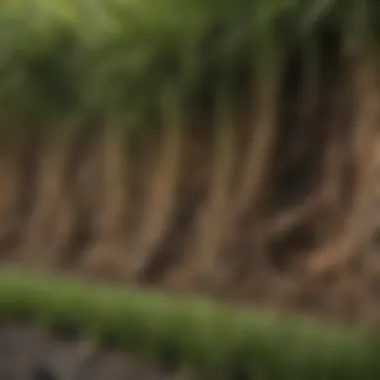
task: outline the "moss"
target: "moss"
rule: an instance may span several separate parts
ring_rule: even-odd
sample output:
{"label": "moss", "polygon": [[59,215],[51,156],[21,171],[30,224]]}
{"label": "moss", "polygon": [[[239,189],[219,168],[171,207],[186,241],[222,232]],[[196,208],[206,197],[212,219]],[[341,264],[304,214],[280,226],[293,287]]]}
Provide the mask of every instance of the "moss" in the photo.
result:
{"label": "moss", "polygon": [[19,318],[27,322],[40,324],[65,333],[69,332],[93,338],[101,343],[105,343],[155,359],[169,361],[178,365],[185,364],[207,371],[219,371],[231,375],[244,372],[256,378],[274,379],[337,378],[353,379],[362,378],[374,379],[378,377],[380,368],[375,359],[379,342],[377,334],[363,328],[326,326],[295,317],[277,318],[259,311],[239,310],[222,307],[205,299],[176,298],[157,294],[150,294],[105,286],[89,284],[75,280],[38,276],[13,270],[2,269],[0,277],[0,318]]}

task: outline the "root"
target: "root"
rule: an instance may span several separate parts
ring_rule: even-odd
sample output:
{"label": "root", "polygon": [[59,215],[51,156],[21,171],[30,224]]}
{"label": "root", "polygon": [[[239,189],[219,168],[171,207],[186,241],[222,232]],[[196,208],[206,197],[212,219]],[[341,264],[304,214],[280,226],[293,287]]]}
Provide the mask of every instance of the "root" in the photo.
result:
{"label": "root", "polygon": [[[122,126],[110,120],[105,128],[104,135],[100,137],[100,145],[95,148],[100,157],[101,162],[93,163],[95,172],[100,165],[100,170],[97,174],[93,173],[93,177],[86,187],[86,191],[92,191],[89,187],[94,186],[100,190],[96,195],[93,204],[89,205],[87,213],[93,213],[93,217],[89,216],[91,246],[84,254],[82,265],[92,274],[105,275],[115,277],[122,276],[123,269],[120,265],[125,259],[126,254],[123,243],[125,239],[126,227],[125,223],[129,193],[126,181],[128,162],[128,150]],[[91,219],[95,219],[93,225]]]}
{"label": "root", "polygon": [[55,141],[47,141],[44,152],[40,155],[37,191],[37,197],[29,221],[23,244],[23,260],[34,265],[38,265],[51,266],[57,260],[57,248],[68,239],[73,222],[70,202],[67,197],[65,189],[67,189],[67,174],[68,166],[72,152],[74,133],[74,129],[72,125],[62,127],[65,135],[54,135]]}
{"label": "root", "polygon": [[[321,101],[321,83],[322,79],[321,66],[320,45],[315,41],[309,41],[305,54],[301,55],[298,51],[294,53],[297,57],[295,59],[297,64],[300,58],[299,67],[294,62],[290,61],[290,86],[294,92],[294,101],[292,101],[293,95],[291,90],[289,95],[287,87],[285,96],[289,99],[284,99],[287,106],[286,100],[290,101],[291,117],[286,121],[284,131],[288,136],[284,136],[286,142],[280,144],[285,147],[286,153],[277,159],[276,164],[280,173],[284,171],[303,160],[305,156],[310,156],[310,152],[314,150],[315,144],[320,134],[319,128],[315,128]],[[299,80],[300,82],[294,90],[293,87]],[[289,110],[284,111],[287,114]]]}
{"label": "root", "polygon": [[320,213],[321,218],[316,221],[315,227],[321,244],[329,238],[337,233],[337,228],[341,226],[349,206],[347,196],[350,192],[348,188],[351,184],[347,182],[347,177],[350,167],[350,132],[348,126],[351,120],[349,111],[350,105],[347,99],[348,88],[340,79],[332,90],[332,94],[330,102],[330,113],[326,128],[324,150],[324,154],[322,157],[322,176],[319,188],[314,191],[320,195],[323,202],[320,207],[325,211]]}
{"label": "root", "polygon": [[5,255],[9,255],[9,250],[16,247],[19,238],[20,216],[18,212],[22,202],[22,180],[20,177],[20,173],[24,164],[23,157],[25,146],[25,141],[17,136],[11,142],[8,147],[3,148],[0,159],[0,247],[0,252]]}
{"label": "root", "polygon": [[[243,168],[238,187],[230,208],[228,231],[235,241],[230,241],[229,251],[235,253],[232,261],[237,263],[237,277],[246,276],[253,267],[264,269],[268,267],[265,255],[266,241],[262,235],[261,212],[272,171],[278,134],[278,101],[281,77],[281,70],[276,64],[271,74],[269,84],[265,75],[258,78],[257,102],[254,109],[257,113],[249,142],[247,146],[247,155],[243,163]],[[247,218],[249,213],[249,223],[245,224]],[[239,259],[236,258],[236,251],[239,255]]]}
{"label": "root", "polygon": [[229,222],[228,217],[231,198],[231,190],[236,153],[235,140],[235,127],[231,112],[231,105],[222,100],[218,110],[220,119],[216,126],[215,133],[215,149],[211,180],[208,199],[200,215],[195,235],[194,250],[191,254],[192,260],[189,268],[192,275],[197,274],[204,278],[210,279],[217,274],[221,274],[217,267],[220,251],[227,238]]}
{"label": "root", "polygon": [[303,224],[311,224],[320,212],[321,206],[325,203],[318,194],[313,194],[295,208],[291,208],[280,213],[266,222],[266,227],[264,228],[265,234],[270,240],[278,238],[289,233]]}
{"label": "root", "polygon": [[135,276],[139,276],[143,274],[144,268],[158,250],[172,226],[177,200],[177,193],[182,166],[183,158],[183,151],[185,135],[184,121],[183,116],[179,109],[170,108],[166,111],[167,123],[164,127],[163,143],[158,163],[153,174],[152,182],[143,213],[141,225],[138,235],[138,242],[136,251],[129,272]]}
{"label": "root", "polygon": [[373,219],[369,219],[371,224],[365,223],[371,210],[372,195],[379,157],[377,152],[380,145],[377,129],[380,119],[380,88],[376,60],[371,55],[360,52],[356,57],[353,69],[354,81],[354,89],[356,97],[356,105],[353,128],[354,154],[355,171],[357,175],[353,203],[349,216],[337,238],[331,240],[326,246],[314,253],[311,259],[307,264],[307,271],[317,276],[338,268],[348,262],[370,240],[374,230]]}
{"label": "root", "polygon": [[[250,141],[248,145],[246,158],[243,169],[239,188],[234,207],[236,215],[239,215],[249,208],[252,209],[256,207],[261,196],[265,190],[266,185],[270,175],[270,169],[272,162],[277,136],[278,129],[277,118],[278,104],[277,106],[278,89],[277,85],[270,85],[265,81],[260,83],[259,79],[257,98],[257,103],[254,108],[258,114],[253,127]],[[279,74],[275,73],[276,77]]]}
{"label": "root", "polygon": [[99,133],[93,141],[88,134],[84,134],[77,144],[75,159],[75,166],[72,177],[72,185],[70,189],[70,193],[73,204],[73,210],[75,214],[73,233],[67,244],[67,254],[65,258],[65,265],[77,268],[82,265],[92,273],[94,259],[92,245],[99,244],[98,237],[99,232],[96,218],[99,205],[101,205],[101,189],[104,182],[102,177],[103,149],[103,138]]}
{"label": "root", "polygon": [[121,238],[124,231],[124,224],[128,195],[128,190],[125,182],[126,178],[127,158],[126,145],[122,133],[121,126],[111,123],[106,126],[104,141],[104,167],[103,171],[104,185],[104,191],[98,225],[96,233],[100,241],[114,241]]}

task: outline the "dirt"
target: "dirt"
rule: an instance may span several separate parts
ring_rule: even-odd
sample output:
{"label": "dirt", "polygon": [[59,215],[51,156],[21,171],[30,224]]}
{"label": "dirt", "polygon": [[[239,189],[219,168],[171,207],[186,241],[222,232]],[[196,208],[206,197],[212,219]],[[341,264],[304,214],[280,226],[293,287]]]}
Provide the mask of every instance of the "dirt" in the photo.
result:
{"label": "dirt", "polygon": [[105,380],[109,379],[116,380],[193,380],[201,379],[189,371],[181,370],[169,371],[159,366],[124,353],[100,348],[89,341],[69,341],[48,333],[42,329],[34,327],[8,324],[0,327],[0,379],[5,380]]}

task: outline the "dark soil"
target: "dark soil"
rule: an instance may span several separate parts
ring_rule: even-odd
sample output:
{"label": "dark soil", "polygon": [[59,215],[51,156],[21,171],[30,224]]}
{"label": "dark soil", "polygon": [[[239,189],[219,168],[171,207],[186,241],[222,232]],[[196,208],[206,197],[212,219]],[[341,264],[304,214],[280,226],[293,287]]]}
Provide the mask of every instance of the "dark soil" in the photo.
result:
{"label": "dark soil", "polygon": [[74,341],[66,340],[48,333],[44,330],[35,327],[8,324],[0,326],[0,380],[7,380],[177,380],[196,379],[200,378],[185,371],[168,372],[158,366],[146,361],[139,360],[131,355],[115,351],[102,349],[87,341]]}

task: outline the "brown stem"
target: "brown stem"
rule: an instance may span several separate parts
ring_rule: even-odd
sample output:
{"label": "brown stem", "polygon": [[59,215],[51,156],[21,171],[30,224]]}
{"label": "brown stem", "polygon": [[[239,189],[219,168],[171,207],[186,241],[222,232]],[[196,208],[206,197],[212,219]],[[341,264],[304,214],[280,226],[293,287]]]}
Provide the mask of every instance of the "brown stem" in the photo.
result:
{"label": "brown stem", "polygon": [[20,176],[24,162],[24,156],[27,142],[25,138],[18,135],[13,137],[10,137],[11,141],[7,141],[7,146],[1,147],[0,166],[0,247],[1,253],[8,254],[10,249],[15,247],[19,240],[19,235],[23,231],[19,231],[20,223],[19,212],[22,201],[23,188],[23,182]]}
{"label": "brown stem", "polygon": [[39,168],[37,189],[37,197],[29,221],[24,242],[24,258],[35,265],[51,265],[55,260],[57,246],[67,241],[68,237],[71,232],[74,220],[73,219],[72,205],[68,199],[65,189],[67,188],[67,171],[74,144],[73,141],[75,137],[75,126],[70,124],[62,127],[62,131],[54,136],[52,140],[46,142],[45,149],[40,156],[39,161]]}
{"label": "brown stem", "polygon": [[236,156],[235,137],[235,127],[231,113],[231,105],[222,100],[218,110],[220,119],[217,123],[215,131],[215,147],[212,173],[212,177],[210,185],[208,200],[200,216],[194,249],[196,253],[193,257],[194,259],[191,266],[195,273],[199,272],[206,277],[210,277],[215,271],[219,254],[225,240],[229,223],[229,211],[231,196],[231,189]]}
{"label": "brown stem", "polygon": [[377,130],[380,119],[380,89],[377,60],[367,51],[359,51],[354,58],[353,72],[355,97],[354,121],[353,126],[354,155],[355,171],[357,175],[353,204],[349,216],[346,220],[337,238],[331,240],[322,251],[317,251],[308,263],[307,268],[311,273],[320,274],[344,264],[362,245],[369,241],[375,227],[373,219],[369,223],[365,223],[371,210],[371,198],[376,178],[377,154],[377,147],[379,143]]}
{"label": "brown stem", "polygon": [[163,142],[158,162],[153,174],[150,188],[144,209],[140,229],[138,233],[138,245],[131,268],[134,274],[139,275],[145,266],[151,259],[157,250],[172,226],[177,199],[177,187],[179,183],[183,159],[183,153],[185,132],[183,116],[179,109],[170,108],[165,116],[168,117],[164,130]]}
{"label": "brown stem", "polygon": [[125,140],[120,126],[110,121],[106,126],[103,148],[104,160],[103,166],[104,190],[103,196],[101,202],[101,209],[98,221],[97,232],[98,238],[102,241],[113,241],[121,238],[124,231],[124,223],[126,212],[128,193],[125,181],[126,181],[127,156]]}
{"label": "brown stem", "polygon": [[[247,153],[239,183],[239,187],[235,196],[230,218],[229,232],[235,239],[234,246],[229,248],[231,252],[241,252],[240,260],[237,264],[238,277],[246,276],[254,266],[264,268],[268,267],[265,255],[266,249],[266,240],[263,235],[260,220],[262,201],[269,183],[275,153],[278,131],[278,103],[281,75],[280,65],[275,65],[269,75],[259,75],[257,83],[256,104],[254,108],[257,113],[247,148]],[[249,224],[242,223],[248,211],[251,219]],[[268,74],[265,69],[264,73]]]}
{"label": "brown stem", "polygon": [[265,235],[269,237],[272,240],[289,233],[291,231],[305,223],[311,222],[318,214],[321,207],[321,200],[320,196],[312,194],[303,202],[294,208],[293,207],[288,210],[283,211],[268,221],[264,229],[265,231]]}
{"label": "brown stem", "polygon": [[278,92],[278,87],[269,85],[264,78],[260,78],[258,83],[257,104],[254,108],[257,113],[250,140],[248,145],[246,158],[242,172],[240,186],[236,197],[235,212],[239,215],[250,207],[255,207],[264,191],[268,180],[277,136],[277,118],[278,106],[277,102]]}
{"label": "brown stem", "polygon": [[[125,243],[127,230],[126,221],[129,193],[129,189],[126,182],[129,155],[128,146],[125,139],[125,132],[118,120],[109,119],[95,149],[95,158],[89,159],[92,164],[91,177],[86,180],[88,186],[84,186],[85,191],[97,192],[93,203],[87,207],[87,218],[95,221],[90,223],[89,240],[92,244],[85,253],[82,264],[87,272],[93,275],[98,275],[121,279],[125,275],[123,265],[120,265],[125,259],[127,253]],[[92,191],[91,187],[95,187]]]}
{"label": "brown stem", "polygon": [[[314,126],[317,120],[318,109],[320,105],[321,85],[321,69],[320,48],[317,40],[313,40],[308,46],[304,47],[305,53],[302,60],[302,68],[300,88],[296,96],[296,113],[295,111],[296,120],[291,120],[291,123],[296,123],[296,131],[291,134],[291,138],[286,148],[287,154],[279,161],[278,166],[280,171],[284,170],[303,159],[306,155],[310,154],[310,149],[315,146],[316,135]],[[296,79],[292,78],[293,82]]]}
{"label": "brown stem", "polygon": [[323,201],[322,207],[324,212],[320,213],[321,218],[316,227],[318,231],[319,238],[322,241],[333,234],[335,230],[341,223],[347,208],[345,196],[347,192],[345,188],[347,185],[346,178],[349,155],[349,144],[347,123],[350,121],[344,116],[348,113],[347,94],[347,87],[339,81],[332,90],[332,95],[330,99],[330,113],[326,128],[324,154],[322,157],[322,175],[320,188],[316,190]]}

